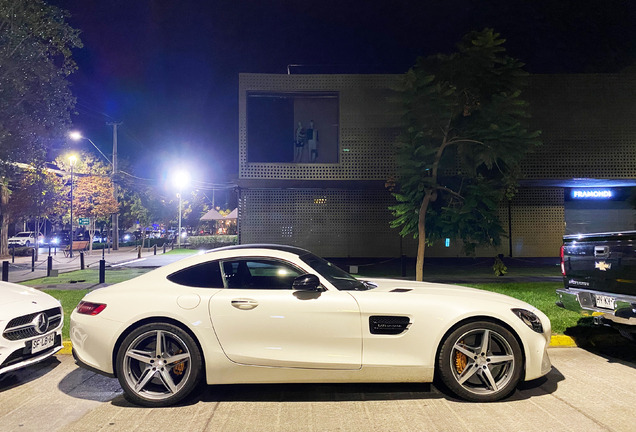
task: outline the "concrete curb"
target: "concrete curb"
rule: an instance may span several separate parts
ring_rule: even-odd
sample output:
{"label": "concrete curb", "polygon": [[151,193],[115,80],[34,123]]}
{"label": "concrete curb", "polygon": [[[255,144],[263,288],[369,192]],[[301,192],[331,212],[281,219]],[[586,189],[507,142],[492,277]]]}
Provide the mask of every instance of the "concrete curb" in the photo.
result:
{"label": "concrete curb", "polygon": [[551,342],[549,346],[552,347],[559,347],[557,346],[566,347],[576,347],[577,345],[574,339],[569,336],[563,335],[552,335],[551,338]]}
{"label": "concrete curb", "polygon": [[[573,338],[563,335],[552,335],[551,340],[550,347],[575,347],[577,346]],[[58,354],[67,355],[72,355],[72,341],[63,341],[64,348],[58,352]]]}

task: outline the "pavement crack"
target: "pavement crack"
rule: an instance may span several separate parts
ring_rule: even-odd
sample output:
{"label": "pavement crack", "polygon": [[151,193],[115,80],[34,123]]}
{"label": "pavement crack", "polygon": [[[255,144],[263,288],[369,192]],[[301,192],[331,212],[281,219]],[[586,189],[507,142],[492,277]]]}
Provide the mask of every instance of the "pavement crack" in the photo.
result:
{"label": "pavement crack", "polygon": [[566,400],[552,393],[547,389],[542,386],[540,386],[546,393],[563,403],[593,422],[606,430],[610,432],[615,432],[615,430],[610,427],[602,422],[601,422],[587,414],[586,412],[582,410],[570,403]]}

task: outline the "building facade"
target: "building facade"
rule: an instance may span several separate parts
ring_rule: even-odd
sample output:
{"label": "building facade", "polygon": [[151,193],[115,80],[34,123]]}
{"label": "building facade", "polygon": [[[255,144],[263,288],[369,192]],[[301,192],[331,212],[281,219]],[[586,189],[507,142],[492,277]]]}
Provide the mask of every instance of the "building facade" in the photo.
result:
{"label": "building facade", "polygon": [[[400,107],[392,90],[399,77],[395,75],[297,75],[241,74],[239,82],[239,209],[238,229],[240,243],[273,243],[300,246],[326,257],[392,257],[416,254],[416,242],[411,238],[403,238],[389,224],[393,217],[388,209],[395,201],[385,186],[386,180],[396,175],[394,151],[399,131]],[[509,234],[497,251],[486,249],[476,251],[478,256],[492,256],[499,253],[515,257],[557,257],[563,233],[634,229],[634,210],[630,206],[631,186],[636,185],[636,139],[631,120],[636,109],[635,98],[636,80],[621,75],[538,75],[533,76],[525,97],[531,102],[532,126],[541,130],[544,145],[526,159],[522,168],[525,176],[518,194],[511,202],[501,204],[500,217]],[[461,244],[442,241],[427,249],[427,256],[447,257],[462,256]]]}

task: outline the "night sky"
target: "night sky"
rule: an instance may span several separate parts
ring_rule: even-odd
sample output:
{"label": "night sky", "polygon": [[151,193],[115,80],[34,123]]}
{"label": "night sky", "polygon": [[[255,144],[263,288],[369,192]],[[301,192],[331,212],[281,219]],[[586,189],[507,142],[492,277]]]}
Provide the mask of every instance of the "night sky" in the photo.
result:
{"label": "night sky", "polygon": [[107,1],[51,0],[71,13],[70,24],[81,31],[84,48],[73,52],[80,70],[70,77],[78,102],[74,125],[109,155],[112,151],[112,130],[107,121],[119,120],[124,123],[119,135],[119,153],[131,161],[135,173],[148,178],[161,178],[170,168],[180,164],[190,167],[194,179],[209,182],[225,182],[238,173],[238,74],[242,72],[261,73],[287,73],[287,65],[304,65],[292,68],[292,73],[403,73],[421,56],[450,51],[466,32],[491,27],[507,39],[508,53],[526,62],[526,69],[533,73],[576,73],[621,72],[636,62],[636,1],[526,0],[366,1],[326,0],[322,1],[252,0]]}

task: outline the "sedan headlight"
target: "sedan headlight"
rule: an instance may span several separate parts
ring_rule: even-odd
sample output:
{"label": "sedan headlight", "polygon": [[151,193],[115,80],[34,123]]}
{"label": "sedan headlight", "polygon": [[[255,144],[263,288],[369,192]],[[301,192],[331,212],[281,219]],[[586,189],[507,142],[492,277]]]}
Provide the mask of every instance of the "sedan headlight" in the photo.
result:
{"label": "sedan headlight", "polygon": [[517,316],[530,328],[534,331],[538,333],[543,333],[543,326],[539,318],[533,313],[527,310],[523,309],[518,309],[514,308],[510,310]]}

